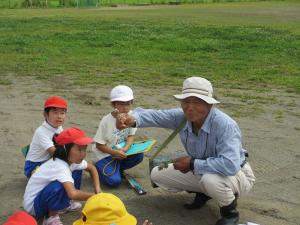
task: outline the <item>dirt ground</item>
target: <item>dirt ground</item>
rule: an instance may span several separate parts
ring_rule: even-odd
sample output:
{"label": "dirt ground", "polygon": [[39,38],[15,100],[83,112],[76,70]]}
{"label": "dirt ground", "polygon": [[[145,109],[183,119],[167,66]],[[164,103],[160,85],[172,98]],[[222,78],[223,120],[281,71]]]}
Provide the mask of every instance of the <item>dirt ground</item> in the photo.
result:
{"label": "dirt ground", "polygon": [[[239,124],[243,134],[243,145],[250,153],[250,162],[257,178],[256,184],[248,196],[239,199],[238,204],[240,212],[240,224],[248,221],[258,223],[262,225],[300,225],[300,100],[299,95],[290,93],[283,89],[271,89],[266,92],[244,89],[230,90],[230,96],[228,89],[216,88],[216,94],[222,103],[218,107],[232,115],[241,115],[235,118]],[[0,86],[0,142],[1,146],[0,169],[0,222],[2,223],[16,210],[22,209],[23,194],[27,180],[23,174],[23,167],[24,159],[19,149],[30,142],[34,131],[43,122],[42,111],[43,102],[48,96],[56,94],[63,96],[69,100],[68,116],[64,127],[76,126],[84,130],[93,137],[96,131],[100,118],[111,110],[108,97],[111,87],[99,87],[87,88],[77,87],[63,78],[59,78],[49,81],[41,81],[26,77],[26,78],[11,78],[13,85]],[[150,152],[146,157],[143,163],[128,172],[141,182],[147,191],[147,195],[139,196],[124,182],[120,187],[112,189],[103,186],[104,191],[117,194],[125,203],[129,212],[137,216],[140,225],[146,217],[153,221],[153,225],[213,225],[219,216],[217,204],[212,200],[202,209],[194,211],[187,211],[181,206],[186,202],[192,200],[193,195],[184,192],[173,194],[167,193],[157,188],[151,188],[148,173],[148,160]],[[136,97],[135,106],[143,105],[147,107],[162,108],[177,107],[178,103],[172,99],[172,95],[178,92],[181,87],[164,90],[157,88],[143,88],[132,86]],[[169,134],[170,130],[146,128],[138,130],[138,138],[151,137],[157,139],[159,146]],[[262,103],[256,99],[240,100],[234,97],[242,94],[250,96],[267,95],[269,100]],[[167,154],[172,154],[183,149],[177,138],[166,149]],[[69,225],[81,214],[78,212],[62,215],[64,223]],[[84,174],[82,190],[92,190],[90,181],[88,176]],[[92,160],[92,155],[89,151],[88,160]]]}

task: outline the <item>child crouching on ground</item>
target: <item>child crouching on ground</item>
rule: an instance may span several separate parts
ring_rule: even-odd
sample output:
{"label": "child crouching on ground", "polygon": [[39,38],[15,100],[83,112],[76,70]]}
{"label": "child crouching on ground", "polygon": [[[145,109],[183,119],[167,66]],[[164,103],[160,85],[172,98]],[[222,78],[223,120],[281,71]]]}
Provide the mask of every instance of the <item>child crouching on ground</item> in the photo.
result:
{"label": "child crouching on ground", "polygon": [[89,172],[93,180],[94,192],[97,193],[101,192],[98,173],[95,167],[91,164],[87,163],[84,159],[86,155],[86,146],[94,141],[92,139],[87,137],[84,132],[76,128],[70,128],[61,132],[58,136],[54,137],[55,145],[55,150],[53,154],[53,158],[44,163],[40,167],[30,178],[26,187],[23,204],[25,210],[29,213],[37,218],[44,218],[43,225],[63,225],[58,214],[61,211],[69,207],[71,200],[85,201],[95,193],[93,193],[77,190],[74,185],[74,180],[72,176],[72,171],[78,169],[83,170],[83,169]]}
{"label": "child crouching on ground", "polygon": [[[126,157],[126,152],[134,141],[134,136],[137,128],[127,128],[119,131],[116,126],[116,119],[112,113],[107,114],[109,115],[104,116],[100,122],[97,132],[94,138],[96,144],[92,146],[92,150],[95,154],[96,158],[96,165],[102,185],[103,184],[110,186],[118,186],[122,180],[121,176],[124,170],[131,168],[143,161],[143,153],[127,156]],[[133,91],[128,86],[120,85],[113,88],[111,91],[110,99],[113,109],[120,113],[131,113],[131,110],[133,102]],[[113,149],[114,146],[123,142],[127,142],[124,148]]]}
{"label": "child crouching on ground", "polygon": [[27,178],[31,178],[30,177],[36,169],[39,166],[50,158],[51,158],[55,149],[54,144],[52,140],[54,135],[59,133],[63,130],[62,126],[65,120],[67,111],[67,101],[59,96],[52,96],[47,99],[44,104],[44,110],[43,114],[45,119],[41,126],[36,129],[31,142],[28,153],[27,152],[24,168],[24,173]]}

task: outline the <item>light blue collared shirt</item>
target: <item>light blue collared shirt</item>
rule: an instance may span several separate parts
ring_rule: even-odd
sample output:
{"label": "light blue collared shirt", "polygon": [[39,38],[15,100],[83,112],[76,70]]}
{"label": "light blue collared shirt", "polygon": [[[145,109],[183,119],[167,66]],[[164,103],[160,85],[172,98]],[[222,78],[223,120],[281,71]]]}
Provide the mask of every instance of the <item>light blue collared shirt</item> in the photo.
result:
{"label": "light blue collared shirt", "polygon": [[[218,174],[226,176],[233,176],[240,170],[240,166],[245,159],[245,151],[242,147],[241,132],[236,122],[226,114],[213,106],[197,135],[192,132],[192,124],[188,120],[184,128],[179,133],[181,141],[188,155],[195,159],[194,166],[194,173],[200,175],[208,173],[214,174]],[[158,110],[138,108],[134,110],[133,115],[136,120],[137,127],[159,127],[163,128],[176,129],[184,118],[184,114],[181,108],[162,110]]]}

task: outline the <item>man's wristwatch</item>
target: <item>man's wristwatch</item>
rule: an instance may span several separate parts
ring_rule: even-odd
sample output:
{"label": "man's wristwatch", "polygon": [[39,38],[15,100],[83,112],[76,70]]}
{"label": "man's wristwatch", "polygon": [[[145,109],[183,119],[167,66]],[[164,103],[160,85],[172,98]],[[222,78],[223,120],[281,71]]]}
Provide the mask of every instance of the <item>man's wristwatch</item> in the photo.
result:
{"label": "man's wristwatch", "polygon": [[190,170],[193,171],[194,171],[194,163],[195,159],[193,158],[191,158],[190,163]]}
{"label": "man's wristwatch", "polygon": [[130,126],[133,128],[136,128],[136,119],[134,119],[134,123]]}

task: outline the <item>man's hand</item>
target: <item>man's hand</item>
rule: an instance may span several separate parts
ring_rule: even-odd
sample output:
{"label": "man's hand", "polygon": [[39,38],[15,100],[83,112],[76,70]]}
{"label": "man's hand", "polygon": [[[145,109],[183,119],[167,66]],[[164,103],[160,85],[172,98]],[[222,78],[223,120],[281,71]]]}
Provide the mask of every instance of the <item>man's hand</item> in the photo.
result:
{"label": "man's hand", "polygon": [[116,116],[116,125],[117,129],[121,130],[132,126],[135,122],[135,118],[130,115],[129,115],[125,113],[118,113]]}
{"label": "man's hand", "polygon": [[118,150],[113,150],[114,152],[112,157],[116,159],[125,159],[127,157],[125,153],[124,152],[117,149]]}
{"label": "man's hand", "polygon": [[180,157],[174,160],[173,166],[174,164],[174,169],[177,170],[181,171],[182,173],[186,173],[190,171],[190,165],[191,157],[189,156],[183,156],[185,157]]}

